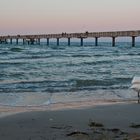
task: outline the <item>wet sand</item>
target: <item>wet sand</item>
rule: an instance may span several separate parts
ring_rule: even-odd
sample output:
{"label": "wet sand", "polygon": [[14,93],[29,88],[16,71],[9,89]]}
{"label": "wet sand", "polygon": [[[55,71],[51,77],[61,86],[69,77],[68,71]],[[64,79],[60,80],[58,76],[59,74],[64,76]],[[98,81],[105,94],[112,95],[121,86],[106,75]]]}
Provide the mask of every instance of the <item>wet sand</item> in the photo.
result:
{"label": "wet sand", "polygon": [[127,104],[105,105],[79,109],[74,109],[46,111],[32,111],[20,113],[0,118],[0,140],[117,140],[132,139],[132,140],[136,139],[140,139],[140,104],[134,103]]}

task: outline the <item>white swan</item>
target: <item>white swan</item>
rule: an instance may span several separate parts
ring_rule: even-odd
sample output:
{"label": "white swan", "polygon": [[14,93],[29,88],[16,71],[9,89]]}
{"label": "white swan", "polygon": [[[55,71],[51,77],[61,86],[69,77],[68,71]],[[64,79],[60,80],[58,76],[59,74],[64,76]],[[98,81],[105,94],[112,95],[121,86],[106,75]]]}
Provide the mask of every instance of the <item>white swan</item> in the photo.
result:
{"label": "white swan", "polygon": [[132,86],[130,88],[136,91],[137,93],[138,91],[138,103],[140,103],[140,77],[135,77],[137,76],[133,77],[132,82]]}

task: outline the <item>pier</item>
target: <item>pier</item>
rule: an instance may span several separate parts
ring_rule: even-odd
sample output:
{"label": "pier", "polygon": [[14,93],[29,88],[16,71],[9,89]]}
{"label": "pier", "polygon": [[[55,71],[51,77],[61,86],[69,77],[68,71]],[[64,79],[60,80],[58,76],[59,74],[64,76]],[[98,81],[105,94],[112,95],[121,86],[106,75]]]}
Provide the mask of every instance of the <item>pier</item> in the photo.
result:
{"label": "pier", "polygon": [[84,39],[89,38],[95,38],[95,46],[99,46],[98,45],[99,38],[104,37],[108,37],[112,38],[112,45],[113,47],[116,46],[116,38],[119,37],[131,37],[132,39],[132,47],[136,46],[135,45],[135,39],[140,36],[140,30],[135,30],[137,31],[122,31],[106,32],[93,32],[77,33],[68,33],[54,34],[50,34],[34,35],[15,35],[9,36],[11,35],[5,36],[0,36],[0,44],[5,43],[5,44],[9,43],[12,44],[14,39],[15,41],[16,39],[16,44],[20,43],[19,42],[19,40],[23,40],[23,44],[38,44],[38,46],[41,42],[41,39],[46,39],[46,44],[49,45],[50,43],[50,39],[56,39],[56,45],[59,46],[60,44],[60,39],[64,38],[68,39],[68,46],[70,46],[72,37],[73,38],[77,38],[80,39],[80,45],[83,46],[84,44]]}

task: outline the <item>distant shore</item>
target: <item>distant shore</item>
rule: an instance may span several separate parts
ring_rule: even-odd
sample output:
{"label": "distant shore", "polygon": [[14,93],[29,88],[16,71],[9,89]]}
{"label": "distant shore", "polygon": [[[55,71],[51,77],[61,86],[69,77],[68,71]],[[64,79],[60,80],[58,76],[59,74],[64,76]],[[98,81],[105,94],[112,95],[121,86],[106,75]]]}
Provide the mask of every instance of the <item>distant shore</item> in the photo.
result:
{"label": "distant shore", "polygon": [[33,111],[33,107],[30,111],[13,115],[8,116],[0,118],[0,139],[5,140],[9,140],[13,139],[14,140],[18,139],[23,140],[78,140],[76,139],[85,140],[93,140],[91,139],[99,140],[103,139],[105,140],[112,139],[114,140],[121,139],[119,140],[140,138],[140,119],[139,121],[140,113],[140,104],[134,103],[127,104],[102,105],[80,109],[71,109],[47,111],[36,111],[38,110]]}

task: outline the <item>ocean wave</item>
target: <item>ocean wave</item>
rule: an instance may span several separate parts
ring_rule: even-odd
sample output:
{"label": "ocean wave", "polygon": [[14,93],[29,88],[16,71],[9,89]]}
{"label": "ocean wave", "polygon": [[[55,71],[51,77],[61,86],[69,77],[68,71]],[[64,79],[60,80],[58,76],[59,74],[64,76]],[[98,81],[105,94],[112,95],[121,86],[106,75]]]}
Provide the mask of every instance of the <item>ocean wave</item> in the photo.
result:
{"label": "ocean wave", "polygon": [[97,79],[90,80],[78,79],[80,80],[75,80],[76,82],[76,86],[79,87],[92,86],[109,86],[110,84],[110,86],[114,84],[112,81],[108,80],[95,80]]}
{"label": "ocean wave", "polygon": [[112,61],[110,60],[103,60],[101,61],[94,61],[88,62],[84,62],[81,64],[88,65],[92,65],[105,64],[109,64],[110,63],[111,65]]}
{"label": "ocean wave", "polygon": [[72,57],[93,57],[90,55],[78,54],[76,55],[72,55]]}
{"label": "ocean wave", "polygon": [[23,48],[15,47],[14,47],[10,49],[10,51],[15,52],[20,52],[24,50]]}
{"label": "ocean wave", "polygon": [[111,79],[105,80],[106,79],[99,80],[95,79],[89,80],[90,79],[85,80],[83,79],[79,79],[75,80],[76,82],[76,86],[79,87],[94,86],[98,86],[103,87],[107,86],[105,87],[110,87],[114,85],[119,85],[119,87],[121,83],[122,84],[128,83],[126,84],[131,83],[129,82],[133,79],[129,78],[113,78],[115,79]]}
{"label": "ocean wave", "polygon": [[[118,90],[122,89],[125,91],[129,88],[133,75],[140,75],[139,66],[140,68],[140,47],[125,47],[124,43],[120,43],[120,46],[112,47],[103,43],[101,46],[95,47],[91,46],[85,47],[80,47],[78,41],[77,45],[67,46],[56,46],[56,43],[52,45],[48,46],[36,45],[27,45],[21,46],[13,44],[14,45],[2,45],[0,48],[0,95],[2,94],[4,98],[0,100],[0,104],[3,99],[5,99],[12,95],[13,97],[17,95],[21,96],[28,95],[32,92],[33,94],[44,95],[49,95],[49,93],[55,93],[51,95],[54,95],[58,93],[58,99],[60,94],[63,93],[64,101],[67,94],[68,98],[75,92],[77,98],[78,98],[90,92],[90,96],[94,92],[98,98],[101,95],[105,97],[108,92],[106,90]],[[98,96],[98,90],[105,91]],[[123,98],[123,97],[116,93],[118,97]],[[13,101],[7,100],[11,103]]]}
{"label": "ocean wave", "polygon": [[136,52],[134,53],[128,53],[125,55],[132,56],[140,55],[140,53]]}
{"label": "ocean wave", "polygon": [[2,51],[1,53],[0,51],[0,55],[6,55],[10,53],[7,51]]}
{"label": "ocean wave", "polygon": [[5,65],[5,66],[9,67],[11,65],[15,66],[23,64],[27,64],[27,62],[21,61],[22,62],[10,61],[2,61],[4,62],[0,62],[0,67]]}

